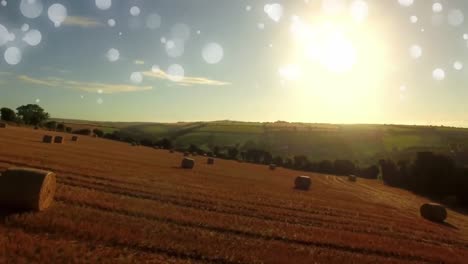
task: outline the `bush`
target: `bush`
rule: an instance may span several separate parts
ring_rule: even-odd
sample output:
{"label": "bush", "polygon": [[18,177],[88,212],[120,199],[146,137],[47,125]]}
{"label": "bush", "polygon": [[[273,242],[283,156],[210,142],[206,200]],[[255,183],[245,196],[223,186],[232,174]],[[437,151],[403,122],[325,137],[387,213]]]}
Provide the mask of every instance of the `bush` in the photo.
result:
{"label": "bush", "polygon": [[53,121],[48,121],[50,122],[45,123],[45,127],[50,130],[56,130],[57,128],[57,122]]}
{"label": "bush", "polygon": [[93,132],[89,129],[81,129],[73,131],[74,134],[86,135],[90,136],[92,133]]}
{"label": "bush", "polygon": [[99,137],[103,137],[104,136],[104,132],[102,130],[98,129],[93,129],[93,133]]}
{"label": "bush", "polygon": [[61,124],[58,124],[56,129],[58,130],[56,131],[65,131],[65,124],[63,123],[59,123]]}

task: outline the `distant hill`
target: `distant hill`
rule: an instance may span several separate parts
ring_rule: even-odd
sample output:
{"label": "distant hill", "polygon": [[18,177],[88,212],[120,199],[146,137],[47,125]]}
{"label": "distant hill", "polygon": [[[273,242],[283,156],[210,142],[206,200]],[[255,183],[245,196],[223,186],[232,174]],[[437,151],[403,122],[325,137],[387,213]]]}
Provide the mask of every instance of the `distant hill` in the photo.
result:
{"label": "distant hill", "polygon": [[369,124],[361,125],[320,124],[276,122],[270,123],[227,121],[167,123],[148,123],[102,122],[56,119],[56,121],[64,122],[75,128],[90,127],[97,127],[108,133],[118,131],[123,135],[139,140],[148,139],[155,141],[162,138],[172,139],[176,147],[183,148],[193,144],[208,151],[214,147],[235,146],[241,148],[258,148],[267,150],[274,155],[289,156],[302,154],[308,156],[310,160],[337,159],[348,159],[372,164],[382,157],[390,157],[396,159],[409,157],[415,152],[426,150],[447,153],[464,150],[468,143],[468,129],[461,128],[425,126],[389,125],[375,125]]}

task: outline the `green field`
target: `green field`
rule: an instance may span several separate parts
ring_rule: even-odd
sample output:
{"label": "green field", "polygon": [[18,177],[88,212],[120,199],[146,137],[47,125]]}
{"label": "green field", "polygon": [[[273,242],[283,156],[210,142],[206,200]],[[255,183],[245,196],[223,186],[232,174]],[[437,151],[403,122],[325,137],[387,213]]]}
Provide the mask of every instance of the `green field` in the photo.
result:
{"label": "green field", "polygon": [[183,148],[193,144],[209,152],[214,146],[224,147],[237,145],[240,149],[255,148],[267,150],[273,154],[288,157],[302,154],[308,156],[310,160],[318,161],[325,159],[349,159],[358,161],[364,164],[376,162],[380,158],[391,158],[406,157],[410,153],[422,150],[429,150],[448,153],[454,145],[461,147],[468,146],[468,129],[447,127],[435,127],[392,125],[350,125],[287,123],[283,122],[271,123],[260,123],[227,121],[184,123],[122,123],[79,121],[73,120],[74,126],[96,126],[108,133],[119,131],[123,135],[139,139],[149,139],[155,141],[162,138],[170,138],[176,147]]}

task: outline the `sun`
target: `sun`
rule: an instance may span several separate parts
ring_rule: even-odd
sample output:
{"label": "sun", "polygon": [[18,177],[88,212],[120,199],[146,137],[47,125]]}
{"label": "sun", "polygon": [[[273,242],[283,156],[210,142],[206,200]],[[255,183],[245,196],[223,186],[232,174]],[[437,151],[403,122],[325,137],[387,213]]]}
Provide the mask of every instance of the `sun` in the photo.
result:
{"label": "sun", "polygon": [[340,73],[349,72],[355,64],[357,59],[356,49],[353,43],[342,29],[330,23],[325,23],[314,27],[304,24],[297,19],[292,26],[292,31],[300,53],[304,53],[309,61],[318,63],[331,72]]}
{"label": "sun", "polygon": [[[310,21],[305,22],[298,18],[293,18],[291,26],[291,47],[284,55],[285,62],[280,69],[279,73],[283,81],[287,81],[290,87],[294,87],[292,98],[307,105],[314,99],[314,104],[311,111],[318,110],[331,118],[350,118],[374,113],[378,107],[376,98],[382,94],[382,87],[387,85],[384,81],[392,72],[392,60],[391,53],[385,38],[378,29],[371,24],[361,24],[348,20],[331,19],[322,17],[317,17]],[[303,111],[303,115],[307,115],[309,111]]]}

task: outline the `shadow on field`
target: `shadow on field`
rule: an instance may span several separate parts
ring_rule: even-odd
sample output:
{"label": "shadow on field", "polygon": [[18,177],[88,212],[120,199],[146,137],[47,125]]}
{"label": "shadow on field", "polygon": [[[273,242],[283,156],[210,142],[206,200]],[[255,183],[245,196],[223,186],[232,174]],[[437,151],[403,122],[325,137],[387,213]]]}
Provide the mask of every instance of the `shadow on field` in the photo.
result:
{"label": "shadow on field", "polygon": [[452,229],[459,230],[459,228],[449,223],[445,222],[441,223],[441,225]]}
{"label": "shadow on field", "polygon": [[0,208],[0,223],[4,223],[6,218],[7,218],[12,215],[25,213],[28,212],[24,210],[10,209]]}

